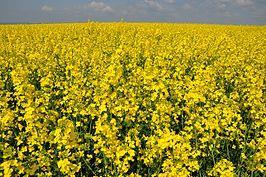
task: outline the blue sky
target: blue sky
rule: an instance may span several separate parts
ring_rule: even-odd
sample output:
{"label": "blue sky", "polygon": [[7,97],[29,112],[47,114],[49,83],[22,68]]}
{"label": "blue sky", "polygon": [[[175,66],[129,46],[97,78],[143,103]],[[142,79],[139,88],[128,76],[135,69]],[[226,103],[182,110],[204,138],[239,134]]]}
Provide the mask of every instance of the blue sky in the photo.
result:
{"label": "blue sky", "polygon": [[118,21],[123,18],[127,21],[154,21],[177,22],[210,23],[235,24],[266,24],[266,0],[0,0],[0,23],[18,23],[63,22],[86,21],[89,19],[100,21]]}

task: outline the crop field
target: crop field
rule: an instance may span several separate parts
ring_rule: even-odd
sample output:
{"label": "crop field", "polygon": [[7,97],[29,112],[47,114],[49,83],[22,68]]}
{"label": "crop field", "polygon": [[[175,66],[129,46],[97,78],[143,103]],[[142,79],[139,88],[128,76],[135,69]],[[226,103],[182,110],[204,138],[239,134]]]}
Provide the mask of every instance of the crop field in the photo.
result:
{"label": "crop field", "polygon": [[266,26],[241,26],[157,23],[106,23],[90,22],[88,23],[17,25],[0,25],[0,176],[111,176],[184,177],[188,176],[257,177],[265,176],[266,166],[266,41]]}

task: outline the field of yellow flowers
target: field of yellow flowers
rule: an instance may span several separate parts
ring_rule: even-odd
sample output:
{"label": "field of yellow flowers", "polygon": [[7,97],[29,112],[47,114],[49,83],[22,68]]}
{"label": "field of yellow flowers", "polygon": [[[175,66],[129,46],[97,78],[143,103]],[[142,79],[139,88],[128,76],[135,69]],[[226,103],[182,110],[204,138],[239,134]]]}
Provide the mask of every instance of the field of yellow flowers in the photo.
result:
{"label": "field of yellow flowers", "polygon": [[224,177],[245,176],[261,177],[265,175],[266,167],[266,99],[266,26],[237,26],[151,23],[101,23],[91,22],[80,24],[0,25],[0,176],[132,176],[184,177],[189,176],[220,176]]}

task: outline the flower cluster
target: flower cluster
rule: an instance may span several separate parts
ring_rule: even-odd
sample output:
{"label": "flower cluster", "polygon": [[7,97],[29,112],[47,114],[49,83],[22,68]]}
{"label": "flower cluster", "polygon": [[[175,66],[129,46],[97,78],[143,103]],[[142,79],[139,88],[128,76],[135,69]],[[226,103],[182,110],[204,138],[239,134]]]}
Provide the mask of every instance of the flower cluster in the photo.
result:
{"label": "flower cluster", "polygon": [[136,176],[181,176],[264,176],[266,169],[266,116],[265,104],[266,92],[265,62],[266,50],[265,46],[266,32],[265,26],[226,26],[212,25],[137,23],[100,23],[91,22],[83,24],[0,25],[0,176]]}

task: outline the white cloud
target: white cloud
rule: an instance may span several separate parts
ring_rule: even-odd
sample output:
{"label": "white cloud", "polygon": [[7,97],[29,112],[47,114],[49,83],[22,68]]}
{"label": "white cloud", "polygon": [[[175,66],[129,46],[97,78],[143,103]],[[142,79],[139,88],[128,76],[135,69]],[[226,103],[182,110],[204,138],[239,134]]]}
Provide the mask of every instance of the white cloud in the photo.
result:
{"label": "white cloud", "polygon": [[220,0],[217,2],[224,3],[232,3],[236,4],[240,6],[246,6],[253,5],[254,4],[254,0]]}
{"label": "white cloud", "polygon": [[191,5],[187,3],[186,3],[181,7],[185,10],[193,10],[193,9],[192,5]]}
{"label": "white cloud", "polygon": [[156,9],[157,10],[161,10],[164,8],[155,0],[144,0],[145,3],[151,7]]}
{"label": "white cloud", "polygon": [[175,0],[164,0],[168,3],[175,3],[177,1]]}
{"label": "white cloud", "polygon": [[227,7],[227,5],[223,3],[222,4],[218,4],[218,8],[222,9],[226,9]]}
{"label": "white cloud", "polygon": [[46,5],[43,5],[41,8],[42,11],[49,12],[54,10],[54,8],[50,6]]}
{"label": "white cloud", "polygon": [[92,1],[92,2],[88,4],[88,8],[91,8],[97,11],[106,12],[113,12],[113,9],[109,6],[103,2]]}
{"label": "white cloud", "polygon": [[236,3],[241,6],[246,6],[254,4],[253,3],[253,1],[251,0],[235,0]]}
{"label": "white cloud", "polygon": [[225,17],[232,17],[234,15],[230,12],[228,11],[226,11],[223,13]]}

